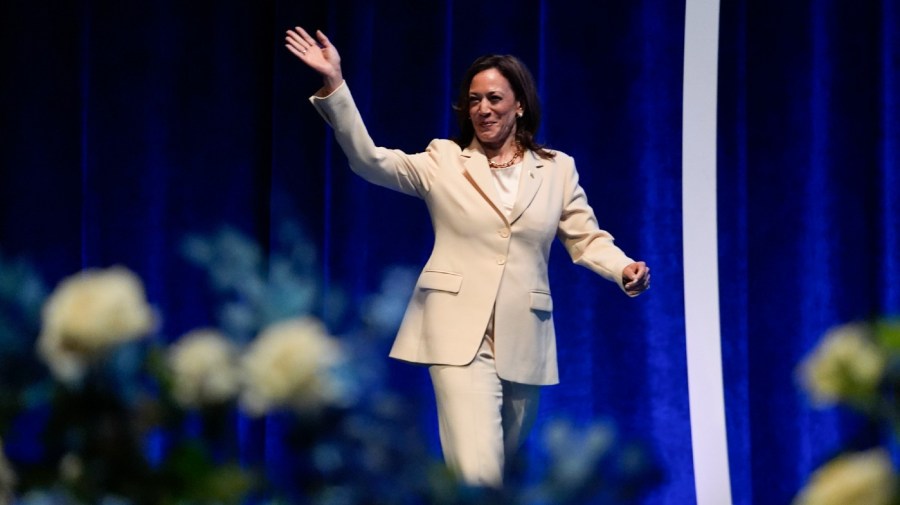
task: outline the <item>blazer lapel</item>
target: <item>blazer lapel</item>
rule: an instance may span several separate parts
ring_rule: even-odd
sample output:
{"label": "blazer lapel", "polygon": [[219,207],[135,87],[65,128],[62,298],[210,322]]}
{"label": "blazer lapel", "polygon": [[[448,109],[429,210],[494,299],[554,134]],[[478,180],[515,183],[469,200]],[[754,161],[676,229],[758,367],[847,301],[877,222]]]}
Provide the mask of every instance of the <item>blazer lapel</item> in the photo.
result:
{"label": "blazer lapel", "polygon": [[500,204],[499,196],[494,185],[486,157],[475,141],[474,143],[462,151],[461,155],[463,163],[463,174],[485,200],[508,225],[509,221],[502,210]]}
{"label": "blazer lapel", "polygon": [[514,223],[522,214],[526,210],[533,200],[542,182],[542,169],[545,160],[539,158],[533,151],[528,151],[524,158],[522,170],[520,177],[516,200],[509,219],[510,224]]}

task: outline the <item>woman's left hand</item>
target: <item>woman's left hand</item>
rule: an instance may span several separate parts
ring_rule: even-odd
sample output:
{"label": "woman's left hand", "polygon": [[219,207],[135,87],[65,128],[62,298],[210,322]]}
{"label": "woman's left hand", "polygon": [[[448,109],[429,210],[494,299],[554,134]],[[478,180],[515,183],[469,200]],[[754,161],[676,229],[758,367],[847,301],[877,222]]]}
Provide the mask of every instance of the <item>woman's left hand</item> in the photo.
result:
{"label": "woman's left hand", "polygon": [[636,296],[648,289],[650,284],[650,270],[643,261],[639,261],[630,264],[623,269],[623,283],[626,293],[631,296]]}

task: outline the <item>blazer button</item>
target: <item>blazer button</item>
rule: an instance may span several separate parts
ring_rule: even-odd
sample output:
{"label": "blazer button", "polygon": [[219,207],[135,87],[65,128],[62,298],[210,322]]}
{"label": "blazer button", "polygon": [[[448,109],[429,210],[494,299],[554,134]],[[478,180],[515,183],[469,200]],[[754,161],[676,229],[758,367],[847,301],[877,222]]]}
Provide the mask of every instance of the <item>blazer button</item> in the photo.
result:
{"label": "blazer button", "polygon": [[503,229],[498,230],[498,234],[503,238],[508,238],[510,234],[508,229],[505,228]]}
{"label": "blazer button", "polygon": [[497,259],[497,264],[500,265],[504,265],[506,261],[506,258],[502,256],[498,256]]}

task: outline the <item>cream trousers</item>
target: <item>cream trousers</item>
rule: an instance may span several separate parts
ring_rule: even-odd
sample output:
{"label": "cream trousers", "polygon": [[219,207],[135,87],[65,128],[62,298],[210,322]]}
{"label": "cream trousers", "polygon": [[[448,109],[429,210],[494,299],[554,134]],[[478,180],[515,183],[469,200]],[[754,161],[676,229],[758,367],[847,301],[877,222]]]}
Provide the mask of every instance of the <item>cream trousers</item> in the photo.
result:
{"label": "cream trousers", "polygon": [[521,384],[503,380],[498,376],[494,365],[493,342],[490,328],[474,360],[466,366],[430,365],[429,370],[435,392],[442,449],[446,464],[461,481],[469,485],[499,488],[503,485],[504,468],[515,454],[532,426],[538,410],[540,386]]}

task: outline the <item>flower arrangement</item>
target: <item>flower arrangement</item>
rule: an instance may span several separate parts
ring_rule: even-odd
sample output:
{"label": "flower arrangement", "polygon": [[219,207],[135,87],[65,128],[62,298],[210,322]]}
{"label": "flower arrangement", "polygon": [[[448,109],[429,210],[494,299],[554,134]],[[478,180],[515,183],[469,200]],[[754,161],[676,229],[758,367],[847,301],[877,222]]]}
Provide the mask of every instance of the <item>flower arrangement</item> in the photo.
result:
{"label": "flower arrangement", "polygon": [[873,323],[851,323],[836,327],[827,332],[821,341],[796,368],[798,381],[815,406],[821,408],[844,406],[866,415],[885,428],[888,435],[884,446],[861,451],[841,454],[818,469],[795,498],[794,505],[889,505],[900,503],[900,476],[891,452],[900,440],[900,342],[900,320],[886,320]]}
{"label": "flower arrangement", "polygon": [[152,310],[147,302],[140,279],[132,272],[122,267],[114,267],[104,270],[87,270],[66,279],[56,288],[44,305],[42,316],[42,330],[38,340],[38,351],[57,379],[69,383],[80,381],[90,360],[102,355],[108,350],[119,344],[144,337],[150,333],[153,323]]}
{"label": "flower arrangement", "polygon": [[[527,505],[631,502],[658,481],[658,470],[645,449],[617,438],[610,422],[578,427],[563,421],[551,423],[540,438],[549,469],[537,477],[513,482],[503,493],[464,487],[449,474],[421,432],[409,398],[388,386],[384,356],[416,279],[416,271],[399,266],[386,270],[380,291],[365,298],[358,308],[352,307],[334,289],[328,294],[319,286],[314,247],[297,226],[284,225],[266,262],[258,245],[230,228],[208,236],[188,236],[181,249],[187,259],[205,271],[219,305],[214,325],[190,330],[171,342],[162,333],[162,318],[148,301],[140,277],[123,266],[86,270],[63,280],[48,294],[35,270],[22,262],[0,262],[0,372],[10,376],[0,383],[0,459],[0,505],[84,505],[289,503],[330,504],[474,504],[505,503]],[[331,326],[344,328],[339,336],[331,333]]]}

